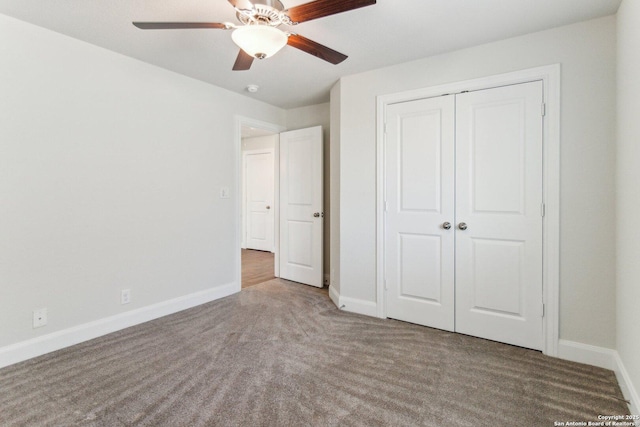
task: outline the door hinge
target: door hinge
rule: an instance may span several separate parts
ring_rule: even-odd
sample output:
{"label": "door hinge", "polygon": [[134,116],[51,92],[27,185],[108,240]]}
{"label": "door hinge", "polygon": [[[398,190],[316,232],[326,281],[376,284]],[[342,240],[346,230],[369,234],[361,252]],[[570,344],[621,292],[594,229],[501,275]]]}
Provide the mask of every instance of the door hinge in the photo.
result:
{"label": "door hinge", "polygon": [[384,290],[386,291],[388,290],[387,283],[386,277],[383,281]]}
{"label": "door hinge", "polygon": [[543,302],[542,307],[542,316],[544,319],[545,315],[545,305]]}
{"label": "door hinge", "polygon": [[541,114],[543,117],[546,116],[546,103],[542,103],[541,106]]}
{"label": "door hinge", "polygon": [[388,123],[384,122],[383,129],[384,134],[387,134],[387,124]]}
{"label": "door hinge", "polygon": [[385,199],[383,207],[384,209],[385,214],[388,210],[388,203]]}
{"label": "door hinge", "polygon": [[542,203],[541,206],[541,216],[544,217],[546,213],[546,207],[544,203]]}

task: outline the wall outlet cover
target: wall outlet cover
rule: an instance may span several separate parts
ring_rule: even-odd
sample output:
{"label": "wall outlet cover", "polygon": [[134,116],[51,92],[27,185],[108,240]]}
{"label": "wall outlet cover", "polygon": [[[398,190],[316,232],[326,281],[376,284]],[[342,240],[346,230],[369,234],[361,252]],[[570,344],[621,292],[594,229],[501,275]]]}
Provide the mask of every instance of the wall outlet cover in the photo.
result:
{"label": "wall outlet cover", "polygon": [[123,289],[121,292],[121,304],[127,304],[131,302],[131,293],[130,289]]}
{"label": "wall outlet cover", "polygon": [[47,323],[47,309],[45,308],[40,308],[42,309],[37,309],[33,311],[33,328],[37,328],[45,326]]}

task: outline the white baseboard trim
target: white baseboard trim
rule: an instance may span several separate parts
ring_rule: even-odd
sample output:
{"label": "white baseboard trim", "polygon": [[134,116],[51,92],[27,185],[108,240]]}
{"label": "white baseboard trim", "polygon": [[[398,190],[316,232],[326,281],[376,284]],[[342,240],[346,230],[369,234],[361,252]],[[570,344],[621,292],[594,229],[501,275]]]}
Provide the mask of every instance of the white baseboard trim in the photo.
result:
{"label": "white baseboard trim", "polygon": [[340,308],[339,299],[340,297],[338,292],[333,285],[330,285],[329,288],[329,296],[331,300],[336,306],[336,307]]}
{"label": "white baseboard trim", "polygon": [[333,286],[329,286],[329,297],[338,308],[342,310],[359,314],[375,317],[377,317],[377,304],[374,302],[366,301],[354,298],[346,297],[340,295]]}
{"label": "white baseboard trim", "polygon": [[236,282],[223,285],[158,303],[129,311],[48,334],[0,348],[0,368],[39,356],[108,334],[126,328],[187,309],[239,292],[240,288]]}
{"label": "white baseboard trim", "polygon": [[614,350],[561,339],[558,343],[558,357],[563,359],[595,366],[614,371],[619,385],[624,397],[630,402],[629,407],[631,414],[636,415],[640,415],[640,399],[636,389],[617,351]]}
{"label": "white baseboard trim", "polygon": [[640,415],[640,400],[639,395],[631,380],[617,350],[614,355],[614,371],[624,397],[630,402],[629,405],[630,413],[634,415]]}
{"label": "white baseboard trim", "polygon": [[558,342],[558,358],[591,365],[611,370],[614,370],[614,355],[617,351],[610,349],[576,342],[560,339]]}

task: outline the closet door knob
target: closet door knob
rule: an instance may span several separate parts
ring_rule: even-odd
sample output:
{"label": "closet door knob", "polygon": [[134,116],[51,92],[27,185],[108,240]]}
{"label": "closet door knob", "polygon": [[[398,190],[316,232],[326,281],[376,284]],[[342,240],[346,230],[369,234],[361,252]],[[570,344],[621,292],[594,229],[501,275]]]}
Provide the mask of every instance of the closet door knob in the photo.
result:
{"label": "closet door knob", "polygon": [[449,222],[445,222],[442,224],[442,228],[446,230],[452,229],[451,228],[451,223]]}
{"label": "closet door knob", "polygon": [[467,224],[463,222],[461,222],[460,224],[459,222],[458,228],[461,230],[466,230],[467,228]]}

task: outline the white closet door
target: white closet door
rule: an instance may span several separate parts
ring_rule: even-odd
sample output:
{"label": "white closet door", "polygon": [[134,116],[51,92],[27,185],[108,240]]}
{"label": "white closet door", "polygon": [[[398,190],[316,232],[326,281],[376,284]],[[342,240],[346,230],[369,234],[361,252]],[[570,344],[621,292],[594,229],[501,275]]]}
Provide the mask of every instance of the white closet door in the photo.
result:
{"label": "white closet door", "polygon": [[247,216],[246,231],[246,248],[274,252],[274,211],[273,207],[274,193],[274,150],[267,151],[254,151],[246,152],[245,157],[246,197],[246,212]]}
{"label": "white closet door", "polygon": [[456,331],[462,333],[535,349],[542,349],[542,124],[542,82],[527,83],[456,95]]}
{"label": "white closet door", "polygon": [[386,112],[385,183],[386,210],[385,215],[385,253],[386,307],[388,317],[447,330],[454,330],[454,228],[445,229],[444,223],[454,224],[454,96],[446,96],[390,105]]}
{"label": "white closet door", "polygon": [[323,287],[323,170],[322,147],[322,127],[316,127],[280,133],[280,277],[286,279],[318,287]]}

